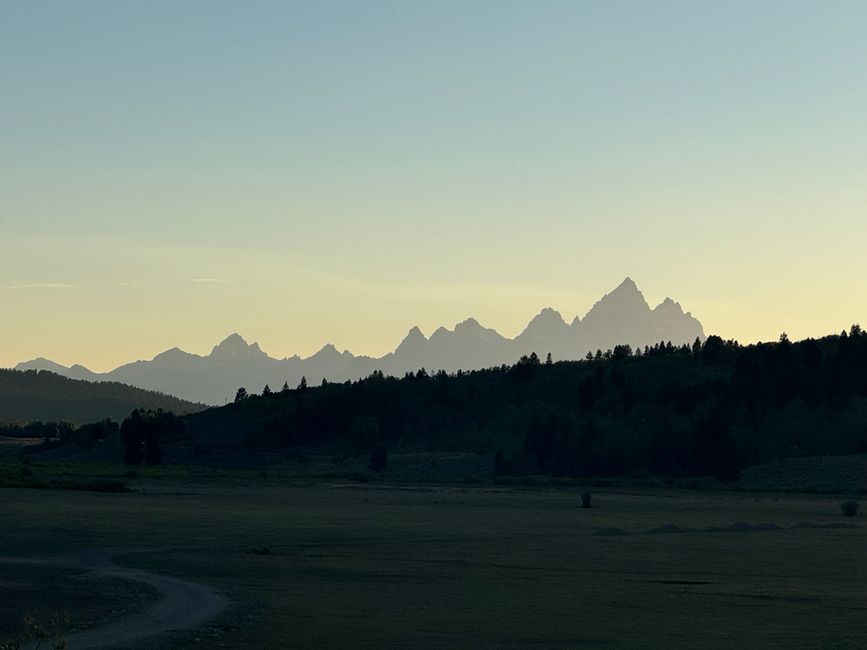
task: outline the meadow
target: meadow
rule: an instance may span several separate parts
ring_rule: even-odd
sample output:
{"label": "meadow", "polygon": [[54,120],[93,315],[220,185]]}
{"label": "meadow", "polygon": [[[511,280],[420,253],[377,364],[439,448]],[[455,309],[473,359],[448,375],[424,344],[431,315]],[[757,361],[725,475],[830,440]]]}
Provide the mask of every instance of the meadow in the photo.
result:
{"label": "meadow", "polygon": [[593,508],[581,509],[580,489],[480,486],[434,486],[297,480],[253,473],[175,474],[167,469],[129,479],[134,493],[101,493],[65,490],[1,489],[0,501],[0,642],[19,633],[21,616],[47,617],[54,611],[69,611],[71,628],[93,626],[146,605],[155,594],[69,568],[48,571],[43,564],[22,562],[92,548],[127,548],[119,564],[206,583],[226,594],[231,606],[201,629],[141,642],[140,648],[513,647],[818,647],[867,647],[867,571],[864,517],[842,518],[838,496],[618,488],[593,489]]}

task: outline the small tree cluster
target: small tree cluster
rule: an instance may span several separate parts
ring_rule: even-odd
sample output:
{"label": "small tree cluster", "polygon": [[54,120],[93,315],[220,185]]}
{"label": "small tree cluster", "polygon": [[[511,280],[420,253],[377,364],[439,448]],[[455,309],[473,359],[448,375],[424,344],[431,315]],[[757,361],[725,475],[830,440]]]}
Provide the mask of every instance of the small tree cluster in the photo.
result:
{"label": "small tree cluster", "polygon": [[149,465],[157,465],[162,463],[162,453],[159,440],[163,436],[176,434],[182,432],[185,424],[173,414],[162,410],[150,411],[136,409],[131,413],[130,417],[124,420],[120,428],[123,445],[123,463],[129,465],[138,465],[143,463]]}

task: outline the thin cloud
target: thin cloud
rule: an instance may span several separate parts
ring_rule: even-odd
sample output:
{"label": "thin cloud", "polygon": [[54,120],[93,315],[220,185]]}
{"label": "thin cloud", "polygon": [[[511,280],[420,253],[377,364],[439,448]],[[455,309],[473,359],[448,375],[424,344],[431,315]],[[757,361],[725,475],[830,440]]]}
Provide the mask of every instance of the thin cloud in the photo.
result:
{"label": "thin cloud", "polygon": [[62,283],[30,283],[32,284],[12,285],[13,286],[0,287],[0,290],[17,290],[40,289],[74,289],[78,288],[77,285]]}
{"label": "thin cloud", "polygon": [[202,278],[195,278],[190,281],[193,283],[203,284],[212,283],[227,283],[228,280],[221,278],[213,278],[206,277]]}

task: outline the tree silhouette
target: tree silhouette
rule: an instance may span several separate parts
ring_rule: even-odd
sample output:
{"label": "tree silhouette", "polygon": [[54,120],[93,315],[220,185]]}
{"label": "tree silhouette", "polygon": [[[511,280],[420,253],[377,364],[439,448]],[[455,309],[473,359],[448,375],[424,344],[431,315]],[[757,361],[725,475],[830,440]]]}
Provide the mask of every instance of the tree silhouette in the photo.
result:
{"label": "tree silhouette", "polygon": [[387,469],[388,455],[386,448],[381,445],[377,445],[372,451],[369,465],[371,470],[378,472],[382,472]]}
{"label": "tree silhouette", "polygon": [[148,427],[145,436],[144,460],[147,465],[158,465],[162,463],[162,453],[159,441],[159,431],[153,427]]}
{"label": "tree silhouette", "polygon": [[235,404],[247,399],[248,395],[246,388],[240,387],[237,391],[234,400]]}
{"label": "tree silhouette", "polygon": [[132,431],[128,428],[122,428],[121,431],[123,446],[123,463],[126,465],[140,465],[143,459],[142,446],[142,439],[137,431]]}

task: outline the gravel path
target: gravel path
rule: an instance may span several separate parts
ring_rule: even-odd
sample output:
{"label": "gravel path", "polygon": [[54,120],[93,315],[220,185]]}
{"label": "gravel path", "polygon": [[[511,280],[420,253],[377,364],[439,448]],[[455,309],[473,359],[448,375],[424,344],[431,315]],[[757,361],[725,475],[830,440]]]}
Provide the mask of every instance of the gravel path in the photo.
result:
{"label": "gravel path", "polygon": [[[224,596],[208,586],[203,584],[116,565],[112,560],[116,556],[129,553],[131,549],[86,549],[57,560],[57,564],[84,569],[94,574],[147,584],[161,594],[159,600],[137,613],[104,623],[91,629],[71,634],[66,637],[68,650],[140,647],[147,644],[141,642],[160,636],[193,629],[214,618],[226,608],[228,601]],[[25,645],[25,650],[32,650],[36,644]],[[43,642],[41,648],[50,648],[50,644]]]}

